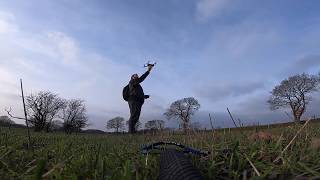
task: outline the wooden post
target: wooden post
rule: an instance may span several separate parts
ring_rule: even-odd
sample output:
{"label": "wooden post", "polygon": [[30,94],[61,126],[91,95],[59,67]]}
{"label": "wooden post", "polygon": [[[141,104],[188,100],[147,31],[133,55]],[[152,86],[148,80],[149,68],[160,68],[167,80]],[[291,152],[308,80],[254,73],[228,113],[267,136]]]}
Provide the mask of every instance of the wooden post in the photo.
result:
{"label": "wooden post", "polygon": [[209,113],[210,124],[211,126],[212,132],[214,130],[213,123],[212,124],[211,114]]}
{"label": "wooden post", "polygon": [[233,117],[228,108],[227,109],[227,110],[229,114],[229,115],[231,118],[236,128],[238,127],[235,122]]}
{"label": "wooden post", "polygon": [[25,104],[24,95],[22,81],[22,79],[20,79],[20,83],[21,87],[22,98],[24,110],[25,120],[27,128],[28,136],[28,148],[30,148],[30,144],[31,140],[29,128],[28,123],[26,108]]}

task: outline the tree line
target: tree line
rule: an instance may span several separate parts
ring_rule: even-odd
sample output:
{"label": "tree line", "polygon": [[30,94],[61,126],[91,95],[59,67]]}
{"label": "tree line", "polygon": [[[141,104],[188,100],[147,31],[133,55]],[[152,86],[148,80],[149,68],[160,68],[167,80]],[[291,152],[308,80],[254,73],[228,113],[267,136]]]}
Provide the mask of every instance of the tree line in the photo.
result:
{"label": "tree line", "polygon": [[[123,117],[118,117],[120,116],[113,118],[107,121],[106,128],[108,129],[112,129],[117,133],[124,130],[125,128],[125,124],[128,126],[129,122],[130,121],[126,121],[125,123],[125,120]],[[144,128],[147,130],[152,130],[154,131],[159,130],[163,130],[165,127],[165,121],[163,120],[151,120],[146,122]],[[141,129],[141,125],[142,126],[141,122],[137,122],[136,126],[135,124],[136,131],[137,130]]]}
{"label": "tree line", "polygon": [[[190,124],[191,118],[197,110],[199,110],[200,106],[199,102],[193,97],[187,97],[189,98],[184,98],[176,101],[172,103],[170,107],[168,108],[164,114],[167,118],[168,119],[173,119],[180,120],[180,124],[182,125],[182,129],[185,131],[189,129],[190,128]],[[119,132],[119,130],[124,130],[124,125],[125,119],[122,117],[116,117],[107,121],[106,129],[114,129],[115,132]],[[163,130],[165,127],[165,121],[163,120],[151,120],[146,122],[144,126],[146,130]],[[191,127],[199,128],[200,127],[199,123],[193,123],[192,122]],[[137,131],[140,126],[141,128],[141,124],[139,121],[136,126]],[[128,120],[127,123],[128,125]]]}
{"label": "tree line", "polygon": [[[61,129],[65,132],[69,134],[73,132],[79,132],[84,127],[88,126],[88,118],[86,112],[86,106],[84,100],[80,99],[70,99],[68,100],[60,97],[56,94],[48,91],[39,91],[41,92],[29,94],[26,98],[26,107],[28,123],[36,132],[43,131],[49,132],[54,130]],[[7,111],[8,115],[14,118],[23,119],[25,118],[17,117],[11,115],[11,109]]]}

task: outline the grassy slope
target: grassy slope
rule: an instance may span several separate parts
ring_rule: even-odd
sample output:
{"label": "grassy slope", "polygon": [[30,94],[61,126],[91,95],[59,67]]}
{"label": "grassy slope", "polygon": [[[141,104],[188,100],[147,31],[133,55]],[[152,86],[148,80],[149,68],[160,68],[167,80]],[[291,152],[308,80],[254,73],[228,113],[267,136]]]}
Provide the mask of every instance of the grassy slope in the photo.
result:
{"label": "grassy slope", "polygon": [[[114,135],[110,134],[104,135],[92,135],[88,134],[68,135],[60,133],[32,133],[33,149],[27,149],[26,129],[15,129],[1,128],[0,145],[0,177],[4,179],[17,178],[30,179],[39,178],[46,174],[46,178],[69,179],[76,179],[80,178],[91,179],[156,179],[158,174],[158,155],[149,156],[147,167],[145,163],[145,157],[138,152],[141,145],[161,140],[173,141],[212,152],[208,159],[200,159],[196,157],[191,157],[194,163],[201,171],[205,179],[229,179],[258,178],[252,167],[247,160],[246,156],[250,159],[263,178],[276,179],[286,179],[298,176],[320,177],[320,127],[320,123],[313,122],[306,127],[284,154],[279,162],[273,163],[273,161],[280,153],[293,137],[301,126],[292,124],[275,127],[264,127],[262,131],[271,133],[273,139],[269,141],[261,140],[254,140],[250,137],[259,129],[255,128],[233,129],[229,130],[225,129],[214,132],[201,132],[189,134],[172,134],[168,132],[151,135]],[[232,149],[231,153],[223,153],[223,149]]]}

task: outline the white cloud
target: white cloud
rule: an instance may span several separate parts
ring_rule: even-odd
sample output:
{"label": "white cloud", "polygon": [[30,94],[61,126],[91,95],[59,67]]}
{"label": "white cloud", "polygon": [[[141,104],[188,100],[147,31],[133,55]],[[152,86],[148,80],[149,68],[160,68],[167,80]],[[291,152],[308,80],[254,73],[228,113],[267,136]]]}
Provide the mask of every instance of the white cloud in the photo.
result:
{"label": "white cloud", "polygon": [[212,17],[218,16],[221,13],[227,8],[229,4],[229,0],[199,0],[196,5],[196,15],[199,21],[205,21]]}
{"label": "white cloud", "polygon": [[14,19],[14,15],[10,13],[6,12],[1,12],[0,10],[0,34],[3,34],[15,32],[19,29],[18,28],[15,24],[13,24]]}
{"label": "white cloud", "polygon": [[62,59],[63,59],[64,63],[69,64],[75,63],[75,62],[78,58],[79,49],[74,39],[73,39],[67,35],[61,32],[49,32],[48,34],[47,32],[47,37],[53,48],[55,50],[56,54],[60,54]]}
{"label": "white cloud", "polygon": [[10,24],[6,21],[2,19],[0,19],[0,34],[7,33],[15,30],[15,28]]}
{"label": "white cloud", "polygon": [[2,83],[11,83],[13,80],[12,76],[14,75],[7,70],[2,67],[0,67],[0,78],[1,76],[0,81]]}

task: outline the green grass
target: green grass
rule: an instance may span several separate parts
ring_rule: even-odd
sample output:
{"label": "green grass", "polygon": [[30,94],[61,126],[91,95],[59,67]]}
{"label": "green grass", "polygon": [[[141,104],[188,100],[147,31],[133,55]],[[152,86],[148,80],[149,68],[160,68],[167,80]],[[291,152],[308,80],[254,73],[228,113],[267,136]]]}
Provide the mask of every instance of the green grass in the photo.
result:
{"label": "green grass", "polygon": [[[263,131],[272,133],[273,137],[272,141],[254,140],[249,137],[258,129],[242,129],[221,130],[214,132],[202,132],[186,134],[165,132],[156,134],[138,135],[119,134],[115,135],[110,134],[102,135],[79,134],[67,135],[60,133],[32,133],[33,148],[27,148],[28,140],[25,129],[16,129],[0,128],[0,179],[120,179],[126,180],[137,179],[157,179],[159,166],[159,155],[155,154],[148,157],[148,165],[144,164],[147,158],[139,152],[140,145],[160,141],[175,141],[196,148],[211,151],[210,156],[206,159],[190,156],[195,166],[199,168],[205,179],[288,179],[299,176],[312,178],[316,177],[320,178],[320,145],[314,144],[320,137],[320,123],[312,123],[307,126],[298,136],[278,162],[273,162],[298,131],[301,125],[290,125],[286,127],[273,127],[268,129],[264,128]],[[258,177],[247,159],[252,162],[262,176]],[[222,149],[231,149],[231,153],[223,153]]]}

